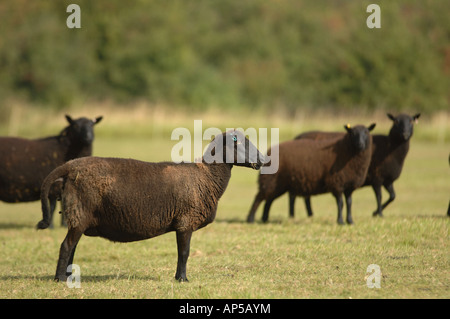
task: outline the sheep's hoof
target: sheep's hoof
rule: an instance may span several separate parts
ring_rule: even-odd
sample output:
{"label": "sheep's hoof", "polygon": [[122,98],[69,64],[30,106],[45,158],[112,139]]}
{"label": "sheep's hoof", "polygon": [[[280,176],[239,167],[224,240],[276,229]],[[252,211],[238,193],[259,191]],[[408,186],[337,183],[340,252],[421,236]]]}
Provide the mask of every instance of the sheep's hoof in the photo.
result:
{"label": "sheep's hoof", "polygon": [[188,282],[190,281],[186,278],[183,278],[179,277],[181,278],[176,278],[177,281],[181,283],[182,282]]}
{"label": "sheep's hoof", "polygon": [[59,275],[55,276],[54,281],[57,282],[66,282],[67,280],[67,276],[65,275],[60,275],[58,276]]}
{"label": "sheep's hoof", "polygon": [[344,220],[339,220],[336,222],[340,225],[344,225],[346,224],[342,221]]}
{"label": "sheep's hoof", "polygon": [[37,229],[45,229],[49,227],[49,224],[43,220],[41,220],[36,226]]}
{"label": "sheep's hoof", "polygon": [[373,212],[373,217],[383,217],[382,213],[377,211]]}

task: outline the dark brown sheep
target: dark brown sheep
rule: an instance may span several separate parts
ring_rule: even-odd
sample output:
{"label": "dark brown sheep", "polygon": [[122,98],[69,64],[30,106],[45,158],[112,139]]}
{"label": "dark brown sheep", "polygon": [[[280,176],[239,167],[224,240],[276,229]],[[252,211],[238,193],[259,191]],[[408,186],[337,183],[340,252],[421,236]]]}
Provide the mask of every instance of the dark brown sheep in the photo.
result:
{"label": "dark brown sheep", "polygon": [[277,173],[270,175],[259,174],[259,189],[247,218],[247,222],[253,222],[255,213],[260,203],[266,200],[262,221],[267,222],[271,204],[278,197],[287,192],[292,196],[309,196],[331,192],[336,199],[338,208],[338,223],[343,225],[342,210],[343,206],[342,195],[345,194],[347,209],[347,223],[352,224],[351,204],[352,202],[351,195],[354,190],[362,185],[365,179],[370,162],[371,154],[372,138],[369,132],[374,128],[376,124],[372,124],[369,128],[359,125],[352,128],[345,126],[347,134],[337,138],[320,141],[308,139],[293,140],[284,142],[279,145],[279,168]]}
{"label": "dark brown sheep", "polygon": [[[0,137],[0,200],[11,203],[35,201],[40,199],[40,195],[41,185],[46,176],[54,169],[69,160],[80,157],[89,156],[92,154],[92,144],[94,137],[93,126],[101,121],[102,117],[91,120],[84,117],[74,120],[69,115],[65,116],[70,125],[63,129],[59,135],[43,138],[31,140],[17,137]],[[51,214],[53,214],[59,192],[57,185],[55,185],[49,195],[51,206]]]}
{"label": "dark brown sheep", "polygon": [[68,225],[68,233],[61,246],[55,280],[66,280],[66,268],[72,263],[76,245],[83,234],[90,236],[98,236],[117,242],[128,242],[148,239],[172,231],[176,232],[178,255],[178,260],[175,278],[180,281],[187,281],[186,272],[186,264],[189,254],[191,236],[194,231],[205,226],[214,220],[218,203],[229,182],[232,166],[236,165],[260,169],[263,157],[252,143],[239,131],[230,131],[219,135],[210,143],[201,163],[181,163],[177,164],[169,162],[151,163],[130,159],[88,157],[70,161],[51,172],[42,185],[41,200],[42,204],[43,220],[36,225],[40,230],[49,226],[49,205],[47,197],[50,187],[55,181],[62,180],[63,184],[62,201],[62,208],[67,217]]}
{"label": "dark brown sheep", "polygon": [[[396,117],[388,113],[388,118],[392,120],[393,124],[388,135],[373,135],[373,150],[371,162],[365,182],[362,186],[372,186],[375,193],[377,204],[377,208],[373,215],[382,217],[382,210],[395,199],[395,193],[393,184],[400,176],[406,156],[408,152],[410,139],[413,134],[413,126],[417,121],[420,116],[420,113],[410,116],[406,114],[401,114]],[[340,132],[331,132],[311,131],[299,135],[294,139],[310,139],[319,140],[333,138],[344,135]],[[382,205],[382,197],[381,188],[383,185],[389,193],[389,199]],[[305,201],[308,217],[313,215],[310,202],[310,197],[306,196]],[[294,217],[294,210],[295,196],[290,198],[290,216]]]}

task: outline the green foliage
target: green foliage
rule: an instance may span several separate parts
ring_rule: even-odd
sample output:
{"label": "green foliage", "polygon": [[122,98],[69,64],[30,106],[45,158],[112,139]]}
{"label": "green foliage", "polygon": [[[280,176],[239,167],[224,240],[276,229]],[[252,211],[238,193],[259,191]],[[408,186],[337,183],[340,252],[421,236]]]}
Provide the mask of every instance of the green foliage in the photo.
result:
{"label": "green foliage", "polygon": [[185,106],[200,110],[210,106],[233,107],[285,107],[292,110],[299,107],[326,107],[375,109],[379,107],[400,110],[431,111],[448,108],[450,80],[449,44],[450,24],[448,17],[450,2],[444,0],[432,1],[380,1],[382,29],[368,29],[366,23],[368,1],[226,0],[222,1],[199,0],[193,1],[171,0],[138,1],[96,0],[81,0],[76,2],[81,8],[81,29],[70,29],[66,27],[68,1],[19,0],[0,2],[0,99],[17,98],[58,108],[89,99],[112,99],[120,103],[142,98],[155,103]]}

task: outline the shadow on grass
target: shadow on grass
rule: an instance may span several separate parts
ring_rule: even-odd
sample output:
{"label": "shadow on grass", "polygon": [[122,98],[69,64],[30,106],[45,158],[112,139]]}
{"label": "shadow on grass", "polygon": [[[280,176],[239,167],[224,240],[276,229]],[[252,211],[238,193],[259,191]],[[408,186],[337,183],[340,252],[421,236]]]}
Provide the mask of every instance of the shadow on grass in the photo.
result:
{"label": "shadow on grass", "polygon": [[35,225],[27,224],[21,224],[13,222],[10,222],[6,223],[0,223],[0,230],[17,229],[26,229],[35,228]]}
{"label": "shadow on grass", "polygon": [[436,214],[430,215],[419,215],[415,216],[415,217],[423,219],[439,219],[450,218],[450,216],[444,213],[445,214],[440,215]]}
{"label": "shadow on grass", "polygon": [[[142,275],[128,275],[124,274],[119,276],[115,275],[81,275],[81,282],[102,282],[118,280],[123,281],[134,281],[138,280],[147,281],[161,281],[158,277],[154,276]],[[47,281],[51,281],[56,282],[54,279],[54,275],[30,276],[31,275],[0,275],[0,281],[30,280]]]}
{"label": "shadow on grass", "polygon": [[[269,220],[268,222],[264,222],[260,219],[255,219],[254,223],[247,223],[246,219],[240,218],[233,218],[229,219],[217,217],[214,221],[216,223],[242,224],[246,224],[250,225],[255,224],[263,225],[274,224],[280,224],[289,223],[300,224],[305,223],[308,221],[312,221],[314,218],[310,217],[302,219],[295,218],[297,219],[285,218],[287,219],[277,219]],[[424,215],[408,216],[404,216],[409,218],[413,217],[421,219],[441,219],[450,218],[450,216],[445,214],[440,215],[436,214],[431,215]],[[321,220],[315,222],[322,223],[328,225],[336,225],[336,220],[332,219],[327,219],[320,221]],[[375,216],[374,219],[378,219],[382,220],[383,217]]]}
{"label": "shadow on grass", "polygon": [[225,218],[215,218],[214,222],[216,223],[220,223],[239,224],[246,224],[250,225],[255,224],[262,224],[260,225],[269,224],[281,224],[284,222],[281,220],[274,219],[273,221],[263,222],[260,220],[256,220],[252,223],[247,223],[247,221],[245,219],[239,218],[223,219]]}

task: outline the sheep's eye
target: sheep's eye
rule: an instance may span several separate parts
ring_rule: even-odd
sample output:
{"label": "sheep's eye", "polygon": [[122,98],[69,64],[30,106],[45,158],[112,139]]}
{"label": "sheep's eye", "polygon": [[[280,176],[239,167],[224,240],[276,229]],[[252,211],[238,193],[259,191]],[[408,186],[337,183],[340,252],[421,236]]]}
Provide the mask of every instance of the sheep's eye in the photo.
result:
{"label": "sheep's eye", "polygon": [[232,136],[234,137],[232,138],[234,142],[237,142],[237,137],[236,136]]}

